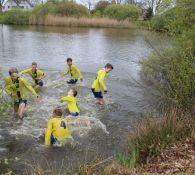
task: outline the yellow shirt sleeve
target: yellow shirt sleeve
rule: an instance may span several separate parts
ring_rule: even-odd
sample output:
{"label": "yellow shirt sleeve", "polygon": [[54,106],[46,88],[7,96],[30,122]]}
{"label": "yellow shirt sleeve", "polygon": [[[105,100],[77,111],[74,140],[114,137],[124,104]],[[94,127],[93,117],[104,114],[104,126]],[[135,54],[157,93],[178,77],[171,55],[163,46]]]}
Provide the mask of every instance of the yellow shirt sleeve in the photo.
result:
{"label": "yellow shirt sleeve", "polygon": [[8,81],[8,79],[5,79],[5,92],[9,95],[11,95],[13,92],[13,90],[12,90]]}
{"label": "yellow shirt sleeve", "polygon": [[70,71],[69,68],[61,74],[64,76],[68,75]]}
{"label": "yellow shirt sleeve", "polygon": [[44,76],[44,72],[40,70],[37,71],[38,77]]}
{"label": "yellow shirt sleeve", "polygon": [[104,81],[104,80],[106,73],[102,72],[104,73],[101,73],[99,79],[99,83],[105,92],[106,90],[107,92],[107,87]]}
{"label": "yellow shirt sleeve", "polygon": [[65,96],[67,97],[62,97],[60,100],[61,103],[66,102],[72,102],[73,100],[74,99],[70,96]]}
{"label": "yellow shirt sleeve", "polygon": [[45,135],[45,145],[49,146],[51,144],[51,140],[52,126],[52,120],[51,119],[48,121],[47,128]]}
{"label": "yellow shirt sleeve", "polygon": [[20,74],[29,74],[30,69],[26,69],[22,71],[21,70]]}
{"label": "yellow shirt sleeve", "polygon": [[25,83],[24,79],[20,79],[23,84],[29,91],[30,92],[36,97],[38,97],[38,94],[36,92],[32,87],[33,86],[30,86],[26,81]]}
{"label": "yellow shirt sleeve", "polygon": [[80,79],[83,79],[83,75],[79,69],[75,66],[74,65],[75,70],[76,70],[80,77]]}

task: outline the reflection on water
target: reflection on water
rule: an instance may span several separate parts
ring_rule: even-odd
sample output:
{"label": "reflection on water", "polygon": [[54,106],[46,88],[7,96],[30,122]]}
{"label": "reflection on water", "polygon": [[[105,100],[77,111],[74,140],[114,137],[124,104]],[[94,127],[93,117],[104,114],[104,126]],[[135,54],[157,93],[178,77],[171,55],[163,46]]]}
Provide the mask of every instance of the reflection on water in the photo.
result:
{"label": "reflection on water", "polygon": [[[132,126],[132,120],[136,120],[143,111],[143,106],[147,105],[144,100],[143,93],[143,89],[140,89],[133,79],[139,82],[139,73],[140,68],[138,63],[140,59],[147,57],[151,52],[151,48],[145,40],[145,38],[149,39],[151,43],[157,47],[166,46],[170,45],[168,39],[155,34],[144,31],[129,30],[125,29],[100,29],[78,28],[49,27],[8,26],[2,25],[0,28],[0,63],[3,67],[3,74],[7,77],[7,71],[9,67],[16,66],[21,70],[29,66],[35,60],[48,76],[45,80],[45,86],[40,93],[41,99],[41,104],[37,106],[33,103],[33,99],[29,98],[27,110],[27,116],[23,122],[18,122],[13,116],[11,111],[5,115],[2,115],[0,121],[0,156],[4,156],[10,153],[13,156],[21,157],[23,161],[28,160],[30,163],[32,158],[38,162],[39,161],[46,170],[49,163],[54,165],[59,168],[62,164],[66,165],[63,169],[68,172],[83,163],[101,157],[105,158],[109,156],[115,156],[121,149],[125,138]],[[65,82],[65,78],[60,77],[60,72],[66,69],[66,57],[72,57],[75,63],[83,72],[85,77],[84,82],[79,82],[75,87],[78,91],[78,102],[81,112],[81,116],[91,121],[91,126],[80,126],[73,129],[73,137],[77,147],[66,146],[62,148],[55,148],[47,150],[43,147],[43,141],[40,137],[54,107],[61,105],[64,109],[64,105],[58,103],[59,98],[66,95],[67,91],[70,87]],[[106,79],[109,94],[105,96],[106,106],[98,106],[94,103],[94,99],[90,91],[91,84],[96,76],[96,72],[108,62],[114,64],[114,69]],[[19,166],[15,166],[15,170],[22,168]]]}

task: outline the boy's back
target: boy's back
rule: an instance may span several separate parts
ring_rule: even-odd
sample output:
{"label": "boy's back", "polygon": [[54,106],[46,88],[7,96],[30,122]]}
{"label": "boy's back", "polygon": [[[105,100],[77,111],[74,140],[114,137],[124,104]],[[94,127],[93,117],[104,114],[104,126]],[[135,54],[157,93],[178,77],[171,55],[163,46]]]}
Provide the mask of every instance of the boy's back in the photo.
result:
{"label": "boy's back", "polygon": [[65,139],[70,137],[71,136],[70,131],[70,126],[67,121],[67,119],[58,117],[57,117],[50,119],[48,122],[47,131],[45,137],[45,143],[46,145],[50,145],[51,137],[52,136],[58,140],[59,141],[61,141]]}

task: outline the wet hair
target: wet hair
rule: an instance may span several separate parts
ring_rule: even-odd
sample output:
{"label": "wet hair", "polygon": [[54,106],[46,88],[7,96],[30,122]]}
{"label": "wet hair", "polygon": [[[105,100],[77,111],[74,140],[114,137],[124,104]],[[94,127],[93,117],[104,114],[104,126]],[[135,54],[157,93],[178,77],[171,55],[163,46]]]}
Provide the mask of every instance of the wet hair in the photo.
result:
{"label": "wet hair", "polygon": [[105,68],[107,68],[114,69],[112,65],[109,63],[108,62],[105,66]]}
{"label": "wet hair", "polygon": [[32,62],[32,66],[33,65],[37,66],[37,63],[36,62]]}
{"label": "wet hair", "polygon": [[58,116],[62,116],[62,112],[63,114],[62,109],[58,108],[57,108],[55,109],[54,109],[53,113],[54,113]]}
{"label": "wet hair", "polygon": [[68,57],[70,58],[67,58],[67,62],[72,62],[72,58]]}
{"label": "wet hair", "polygon": [[9,71],[9,75],[13,75],[11,74],[16,73],[18,74],[18,69],[14,67],[12,68],[10,68]]}
{"label": "wet hair", "polygon": [[76,89],[72,88],[71,90],[73,91],[73,96],[76,97],[77,96],[77,92]]}

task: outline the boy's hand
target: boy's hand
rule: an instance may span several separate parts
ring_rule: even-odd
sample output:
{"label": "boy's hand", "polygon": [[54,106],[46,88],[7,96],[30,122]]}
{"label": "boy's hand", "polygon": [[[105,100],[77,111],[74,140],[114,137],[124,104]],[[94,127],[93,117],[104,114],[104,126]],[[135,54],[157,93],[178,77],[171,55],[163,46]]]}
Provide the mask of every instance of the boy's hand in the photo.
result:
{"label": "boy's hand", "polygon": [[106,89],[104,92],[104,94],[107,94],[108,93]]}
{"label": "boy's hand", "polygon": [[38,95],[35,99],[35,103],[38,104],[40,101],[40,99]]}

